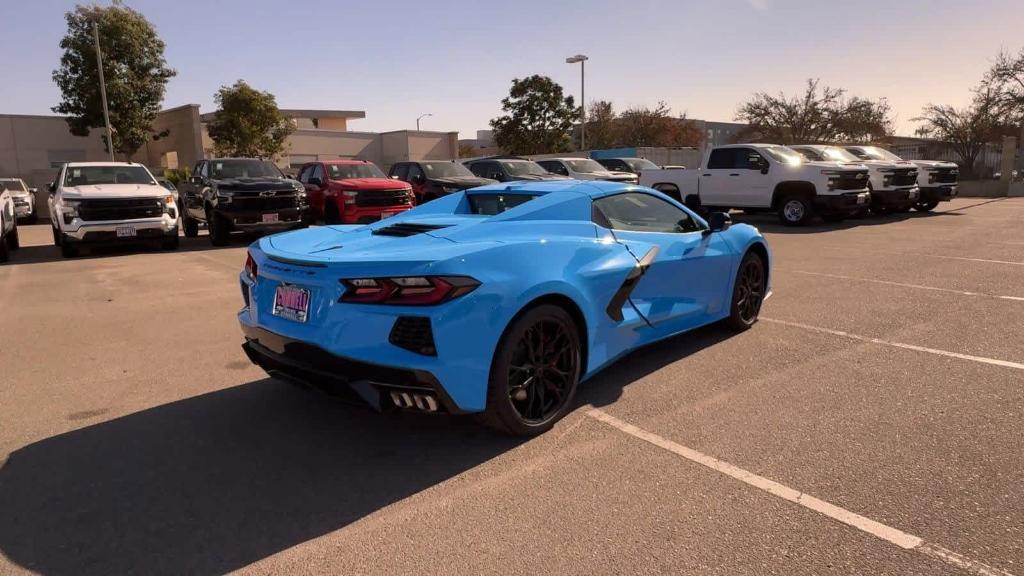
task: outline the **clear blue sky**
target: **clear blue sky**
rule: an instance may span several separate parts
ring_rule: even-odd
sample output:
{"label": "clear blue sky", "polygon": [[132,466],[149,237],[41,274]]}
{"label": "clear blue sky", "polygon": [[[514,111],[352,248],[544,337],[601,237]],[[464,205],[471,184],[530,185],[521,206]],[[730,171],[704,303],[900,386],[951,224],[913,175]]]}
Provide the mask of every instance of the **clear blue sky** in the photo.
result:
{"label": "clear blue sky", "polygon": [[[856,0],[711,0],[470,1],[465,0],[343,2],[324,0],[128,0],[154,24],[167,44],[166,59],[179,73],[168,85],[165,107],[194,102],[211,112],[216,88],[240,78],[276,94],[280,107],[366,110],[367,118],[350,123],[353,130],[381,131],[413,127],[418,114],[433,113],[423,124],[424,129],[455,130],[469,138],[496,116],[511,79],[535,73],[549,75],[578,97],[580,68],[563,63],[567,55],[587,53],[587,99],[610,99],[618,108],[663,101],[694,118],[731,121],[738,105],[754,91],[798,91],[809,76],[864,97],[888,97],[897,115],[898,132],[911,133],[913,119],[927,102],[965,104],[975,83],[1001,48],[1017,51],[1024,45],[1024,0]],[[0,0],[0,52],[4,59],[0,113],[47,114],[59,97],[50,75],[60,56],[58,43],[65,30],[63,15],[75,2],[55,0]]]}

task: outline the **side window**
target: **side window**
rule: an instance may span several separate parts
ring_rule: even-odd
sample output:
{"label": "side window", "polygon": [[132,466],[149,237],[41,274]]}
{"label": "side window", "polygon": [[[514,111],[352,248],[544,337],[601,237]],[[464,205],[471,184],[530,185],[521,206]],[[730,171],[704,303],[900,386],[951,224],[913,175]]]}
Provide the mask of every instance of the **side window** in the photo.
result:
{"label": "side window", "polygon": [[617,159],[611,159],[613,160],[606,161],[605,165],[609,170],[620,171],[631,171],[631,169],[624,161]]}
{"label": "side window", "polygon": [[200,161],[196,166],[192,174],[198,176],[206,179],[207,175],[207,161]]}
{"label": "side window", "polygon": [[301,168],[298,177],[299,181],[304,184],[308,182],[308,178],[311,172],[311,165],[306,165]]}
{"label": "side window", "polygon": [[640,193],[623,193],[594,200],[594,209],[593,219],[595,223],[615,230],[646,232],[677,233],[698,232],[704,228],[686,212],[666,201],[648,194]]}
{"label": "side window", "polygon": [[473,164],[471,170],[478,176],[498,180],[502,180],[504,177],[497,162],[489,161],[479,162]]}
{"label": "side window", "polygon": [[408,181],[408,178],[410,165],[405,163],[400,163],[393,166],[391,172],[391,176],[397,178],[402,181]]}
{"label": "side window", "polygon": [[734,152],[737,149],[729,148],[718,148],[712,150],[708,162],[707,169],[730,169],[735,167],[733,162]]}
{"label": "side window", "polygon": [[734,168],[738,169],[759,170],[765,160],[763,156],[754,149],[746,148],[738,148],[734,150]]}
{"label": "side window", "polygon": [[538,163],[544,168],[550,172],[561,175],[568,176],[569,174],[567,169],[562,162],[558,161],[543,161]]}
{"label": "side window", "polygon": [[407,177],[409,182],[412,182],[421,178],[425,178],[422,170],[418,164],[409,164],[408,167],[408,172]]}
{"label": "side window", "polygon": [[324,172],[321,164],[315,164],[312,168],[309,178],[314,179],[319,179],[322,185],[326,182],[324,176]]}

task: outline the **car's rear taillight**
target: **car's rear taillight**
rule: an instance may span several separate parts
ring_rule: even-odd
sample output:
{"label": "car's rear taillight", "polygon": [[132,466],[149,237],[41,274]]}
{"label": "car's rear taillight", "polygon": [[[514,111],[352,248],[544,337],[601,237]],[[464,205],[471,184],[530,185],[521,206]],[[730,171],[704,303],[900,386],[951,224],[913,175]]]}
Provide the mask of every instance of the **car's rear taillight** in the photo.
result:
{"label": "car's rear taillight", "polygon": [[479,281],[467,276],[423,276],[416,277],[362,278],[340,280],[346,289],[341,298],[341,302],[395,305],[432,305],[442,303],[467,294],[480,285]]}
{"label": "car's rear taillight", "polygon": [[256,263],[251,254],[252,253],[247,253],[247,258],[244,266],[244,270],[247,276],[250,280],[255,281],[258,273],[258,268]]}

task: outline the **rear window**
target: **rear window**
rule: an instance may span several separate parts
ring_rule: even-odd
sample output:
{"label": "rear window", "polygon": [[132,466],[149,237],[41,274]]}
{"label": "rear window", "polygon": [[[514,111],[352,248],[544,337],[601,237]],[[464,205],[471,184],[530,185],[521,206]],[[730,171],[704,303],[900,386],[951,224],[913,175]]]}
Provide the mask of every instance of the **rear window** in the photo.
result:
{"label": "rear window", "polygon": [[496,215],[525,203],[535,198],[535,195],[525,194],[473,194],[468,196],[471,214],[490,216]]}

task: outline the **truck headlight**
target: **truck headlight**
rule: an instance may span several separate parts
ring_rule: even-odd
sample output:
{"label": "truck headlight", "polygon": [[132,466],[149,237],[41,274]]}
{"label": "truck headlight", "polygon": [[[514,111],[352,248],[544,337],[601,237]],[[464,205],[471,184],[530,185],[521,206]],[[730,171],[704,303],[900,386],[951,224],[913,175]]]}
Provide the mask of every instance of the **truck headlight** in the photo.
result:
{"label": "truck headlight", "polygon": [[76,200],[64,200],[61,207],[61,211],[64,223],[70,225],[72,221],[79,216],[78,209],[81,202]]}
{"label": "truck headlight", "polygon": [[216,190],[216,197],[218,202],[228,204],[233,201],[233,193],[228,191]]}
{"label": "truck headlight", "polygon": [[358,191],[352,190],[346,190],[342,191],[343,201],[345,205],[356,205],[356,198],[358,195]]}

